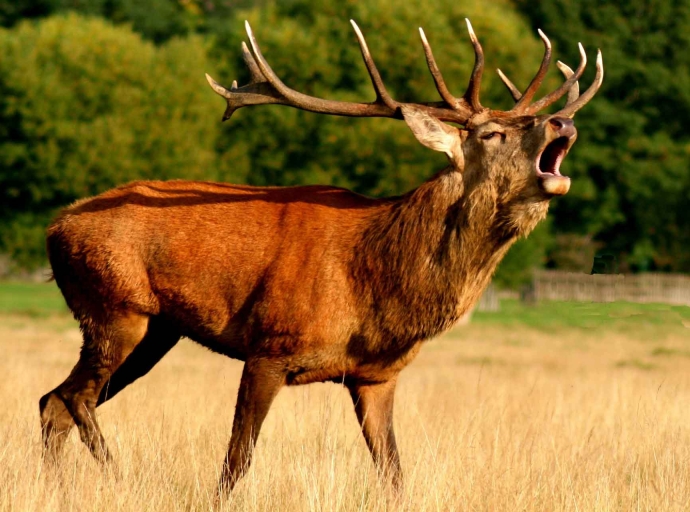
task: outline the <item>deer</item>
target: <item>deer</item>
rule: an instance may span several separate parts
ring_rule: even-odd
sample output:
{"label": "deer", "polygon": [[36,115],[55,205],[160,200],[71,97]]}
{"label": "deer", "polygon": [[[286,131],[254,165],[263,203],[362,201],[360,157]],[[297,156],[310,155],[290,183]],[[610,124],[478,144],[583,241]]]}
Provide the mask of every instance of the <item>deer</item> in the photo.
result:
{"label": "deer", "polygon": [[[560,165],[578,136],[572,116],[595,96],[603,81],[603,59],[598,51],[594,81],[581,95],[578,85],[588,59],[580,43],[580,63],[576,70],[557,62],[566,79],[553,91],[534,101],[551,62],[551,42],[540,30],[545,52],[537,73],[523,93],[499,69],[499,75],[516,102],[509,111],[490,110],[479,102],[485,54],[470,22],[466,20],[476,59],[465,94],[457,98],[448,90],[423,29],[420,34],[427,65],[442,101],[413,103],[395,101],[388,93],[360,29],[351,21],[377,98],[369,103],[334,101],[305,95],[285,85],[265,60],[249,24],[245,23],[251,50],[243,42],[242,53],[251,78],[249,85],[225,87],[206,74],[210,87],[226,100],[225,121],[239,108],[269,104],[283,105],[319,114],[404,120],[419,144],[446,155],[450,164],[412,191],[396,197],[371,198],[334,186],[259,187],[196,181],[136,181],[78,201],[63,210],[47,229],[47,251],[53,276],[81,330],[84,340],[78,361],[65,380],[39,400],[44,457],[58,464],[66,437],[74,425],[94,458],[107,467],[114,462],[97,421],[96,408],[142,377],[184,336],[218,353],[244,362],[228,449],[222,465],[218,493],[227,496],[249,468],[262,424],[280,388],[319,382],[337,382],[349,391],[365,442],[381,477],[397,493],[403,486],[403,475],[393,426],[394,396],[399,374],[413,360],[425,342],[448,330],[477,302],[509,247],[545,218],[551,199],[568,193],[571,178],[561,174]],[[554,114],[538,114],[567,95],[565,105]]]}

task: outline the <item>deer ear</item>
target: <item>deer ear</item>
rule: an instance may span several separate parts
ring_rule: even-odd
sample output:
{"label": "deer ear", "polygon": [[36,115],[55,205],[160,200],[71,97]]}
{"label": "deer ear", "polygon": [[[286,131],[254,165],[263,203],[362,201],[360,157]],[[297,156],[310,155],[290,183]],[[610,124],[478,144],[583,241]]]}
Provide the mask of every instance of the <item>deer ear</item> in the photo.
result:
{"label": "deer ear", "polygon": [[460,169],[464,169],[464,160],[462,148],[462,139],[460,134],[460,130],[439,120],[420,109],[407,105],[401,105],[401,109],[404,119],[414,135],[421,144],[433,150],[445,153],[452,162]]}

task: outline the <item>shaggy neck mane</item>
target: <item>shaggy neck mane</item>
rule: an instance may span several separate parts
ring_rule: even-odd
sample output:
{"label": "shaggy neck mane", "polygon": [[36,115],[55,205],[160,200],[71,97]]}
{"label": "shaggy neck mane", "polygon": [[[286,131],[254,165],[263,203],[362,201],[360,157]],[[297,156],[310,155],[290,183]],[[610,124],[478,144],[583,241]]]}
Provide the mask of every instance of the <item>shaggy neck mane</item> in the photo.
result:
{"label": "shaggy neck mane", "polygon": [[415,190],[393,201],[378,215],[372,219],[356,249],[352,267],[354,283],[363,298],[365,310],[374,312],[364,338],[378,338],[379,346],[403,348],[436,335],[449,328],[475,304],[488,284],[497,265],[515,240],[532,229],[545,213],[533,217],[524,213],[525,208],[502,203],[501,194],[491,180],[485,179],[475,183],[465,180],[460,173],[446,169]]}

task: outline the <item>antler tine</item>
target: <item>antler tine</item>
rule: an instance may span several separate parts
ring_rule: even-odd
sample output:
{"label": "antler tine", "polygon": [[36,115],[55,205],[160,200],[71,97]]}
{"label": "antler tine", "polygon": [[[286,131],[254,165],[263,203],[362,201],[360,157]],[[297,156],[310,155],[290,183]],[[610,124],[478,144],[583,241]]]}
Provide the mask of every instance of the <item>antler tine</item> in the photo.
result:
{"label": "antler tine", "polygon": [[[259,69],[253,57],[244,42],[242,42],[242,51],[244,60],[249,70],[251,78],[250,84],[255,84],[267,81]],[[215,81],[209,74],[204,74],[207,80],[215,92],[227,99],[232,97],[232,93],[238,90],[237,81],[234,80],[230,89],[230,91]]]}
{"label": "antler tine", "polygon": [[550,65],[552,50],[551,44],[547,36],[543,33],[541,29],[538,29],[538,33],[544,43],[545,49],[543,58],[541,64],[537,73],[525,91],[521,98],[512,110],[520,112],[526,109],[529,105],[537,91],[541,85]]}
{"label": "antler tine", "polygon": [[399,105],[396,101],[394,101],[387,91],[371,55],[363,35],[355,21],[351,19],[350,22],[356,34],[364,61],[371,79],[372,84],[375,90],[377,96],[377,100],[382,102],[391,109],[396,110]]}
{"label": "antler tine", "polygon": [[[567,106],[573,103],[579,96],[579,82],[575,82],[571,88],[568,93],[566,105]],[[561,61],[557,61],[557,66],[564,76],[565,76],[566,80],[571,77],[574,73],[571,68]]]}
{"label": "antler tine", "polygon": [[465,19],[470,37],[475,53],[475,62],[471,77],[464,98],[470,105],[475,112],[483,110],[483,108],[479,100],[481,80],[484,66],[484,57],[483,50],[473,29],[470,20],[466,18]]}
{"label": "antler tine", "polygon": [[525,113],[532,115],[545,108],[551,105],[567,93],[581,77],[587,64],[587,59],[585,51],[581,43],[578,43],[581,59],[580,64],[573,75],[569,78],[557,89],[540,100],[534,103],[525,109]]}
{"label": "antler tine", "polygon": [[266,79],[275,89],[279,93],[285,98],[298,103],[300,99],[305,100],[309,97],[300,98],[301,93],[299,93],[287,87],[274,72],[263,56],[248,21],[245,21],[245,27],[255,58],[254,60],[263,75]]}
{"label": "antler tine", "polygon": [[422,28],[420,26],[419,30],[424,50],[427,63],[437,89],[440,95],[447,104],[452,108],[458,110],[458,100],[449,92],[442,75],[437,65],[430,46]]}
{"label": "antler tine", "polygon": [[251,83],[265,82],[266,80],[265,76],[261,72],[254,58],[248,48],[244,40],[241,45],[243,59],[250,73],[251,79]]}
{"label": "antler tine", "polygon": [[225,98],[229,98],[232,96],[231,92],[223,86],[218,83],[206,72],[205,76],[209,84],[214,91],[221,96]]}
{"label": "antler tine", "polygon": [[497,69],[497,72],[502,81],[506,86],[510,92],[514,100],[517,102],[521,99],[522,93],[517,88],[507,77],[500,69]]}
{"label": "antler tine", "polygon": [[602,84],[604,75],[603,58],[601,50],[598,50],[596,64],[596,73],[592,85],[578,98],[558,112],[558,115],[568,117],[572,117],[581,108],[590,101],[597,92]]}
{"label": "antler tine", "polygon": [[266,104],[288,104],[288,102],[277,94],[270,84],[266,82],[254,83],[238,88],[237,81],[233,81],[231,88],[229,90],[216,82],[210,75],[206,74],[206,78],[213,90],[227,100],[227,107],[222,118],[222,122],[228,120],[237,109],[247,106]]}

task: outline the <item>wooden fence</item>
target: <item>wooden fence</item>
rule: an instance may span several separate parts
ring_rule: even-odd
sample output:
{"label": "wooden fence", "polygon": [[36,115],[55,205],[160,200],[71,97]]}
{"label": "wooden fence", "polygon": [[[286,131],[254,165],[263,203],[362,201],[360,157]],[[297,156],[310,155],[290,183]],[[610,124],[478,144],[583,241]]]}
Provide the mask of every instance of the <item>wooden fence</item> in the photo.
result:
{"label": "wooden fence", "polygon": [[570,273],[559,271],[539,271],[535,273],[532,292],[534,300],[588,301],[595,302],[603,302],[624,301],[644,303],[660,303],[690,306],[690,276],[673,274],[650,273],[623,275],[593,275],[578,273]]}
{"label": "wooden fence", "polygon": [[475,311],[488,312],[494,312],[499,311],[500,308],[499,295],[494,285],[490,284],[486,289],[479,300],[474,309]]}

